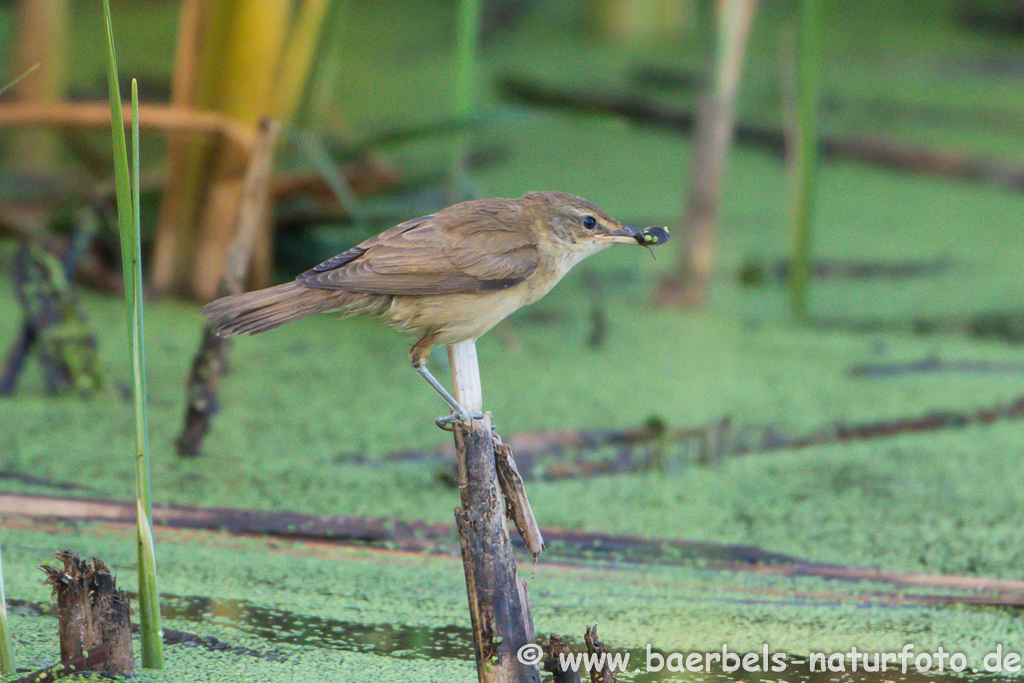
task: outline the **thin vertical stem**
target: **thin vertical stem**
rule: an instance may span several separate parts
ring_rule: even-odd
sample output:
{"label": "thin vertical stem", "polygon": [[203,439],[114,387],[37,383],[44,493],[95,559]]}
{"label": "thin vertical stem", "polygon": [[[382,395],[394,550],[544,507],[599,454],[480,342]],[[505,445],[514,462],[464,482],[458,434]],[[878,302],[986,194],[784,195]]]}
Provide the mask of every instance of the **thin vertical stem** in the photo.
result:
{"label": "thin vertical stem", "polygon": [[331,4],[330,0],[307,0],[298,8],[291,32],[282,51],[277,77],[273,89],[274,95],[269,107],[271,115],[283,122],[292,122],[302,102],[303,95],[308,92],[310,77],[319,48],[326,18]]}
{"label": "thin vertical stem", "polygon": [[759,0],[718,0],[714,5],[714,43],[712,47],[713,74],[711,85],[701,103],[696,124],[691,174],[683,224],[684,231],[676,270],[679,277],[679,304],[698,305],[705,301],[710,283],[719,229],[719,207],[727,155],[732,143],[736,107],[744,57],[757,6]]}
{"label": "thin vertical stem", "polygon": [[135,453],[137,500],[137,532],[142,661],[145,668],[163,668],[163,657],[151,517],[148,430],[144,365],[144,343],[141,264],[139,197],[139,150],[137,82],[132,81],[132,125],[134,185],[130,174],[122,111],[109,1],[103,3],[108,53],[108,82],[118,215],[132,360],[135,422]]}
{"label": "thin vertical stem", "polygon": [[335,0],[332,5],[318,55],[315,60],[316,67],[311,77],[305,104],[304,126],[315,130],[321,129],[335,104],[339,83],[344,72],[345,42],[348,37],[346,29],[351,22],[352,0]]}
{"label": "thin vertical stem", "polygon": [[145,356],[141,267],[140,174],[138,92],[137,80],[132,79],[132,178],[133,250],[131,276],[133,281],[131,306],[132,324],[132,346],[136,435],[137,541],[139,578],[140,626],[143,666],[152,669],[163,669],[163,658],[159,602],[152,528],[150,460],[148,438],[148,416],[146,407]]}
{"label": "thin vertical stem", "polygon": [[791,307],[798,318],[805,318],[807,314],[809,267],[817,174],[818,142],[818,95],[819,73],[820,11],[819,0],[800,0],[800,21],[797,40],[796,88],[797,96],[797,126],[791,177],[793,186],[791,236],[792,243],[790,281]]}
{"label": "thin vertical stem", "polygon": [[[481,28],[482,4],[481,0],[460,0],[457,31],[457,68],[454,98],[454,114],[457,119],[464,120],[474,112],[476,98],[475,94],[478,65],[477,55]],[[460,135],[455,145],[452,167],[452,182],[455,190],[470,193],[471,184],[468,173],[468,158],[470,147],[470,136],[468,132]]]}
{"label": "thin vertical stem", "polygon": [[0,556],[0,674],[7,676],[13,674],[15,670],[9,625],[6,607],[6,599],[4,587],[2,556]]}
{"label": "thin vertical stem", "polygon": [[[129,170],[117,68],[109,6],[109,0],[104,0],[104,13],[106,26],[108,54],[108,89],[111,112],[111,123],[115,178],[115,185],[118,209],[118,221],[122,247],[123,268],[127,268],[131,260],[131,252],[123,237],[134,231]],[[135,283],[126,277],[126,296],[132,297],[131,287]]]}

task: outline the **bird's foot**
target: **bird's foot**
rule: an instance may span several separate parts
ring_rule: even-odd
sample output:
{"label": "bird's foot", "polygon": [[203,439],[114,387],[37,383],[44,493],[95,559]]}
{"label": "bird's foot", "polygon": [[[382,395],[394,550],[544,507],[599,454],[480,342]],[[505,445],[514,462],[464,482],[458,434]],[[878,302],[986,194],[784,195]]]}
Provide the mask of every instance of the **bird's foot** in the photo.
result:
{"label": "bird's foot", "polygon": [[479,420],[484,419],[485,415],[479,412],[473,413],[464,410],[460,412],[453,412],[449,415],[436,418],[434,423],[441,429],[447,431],[454,431],[454,423],[470,420],[470,419]]}

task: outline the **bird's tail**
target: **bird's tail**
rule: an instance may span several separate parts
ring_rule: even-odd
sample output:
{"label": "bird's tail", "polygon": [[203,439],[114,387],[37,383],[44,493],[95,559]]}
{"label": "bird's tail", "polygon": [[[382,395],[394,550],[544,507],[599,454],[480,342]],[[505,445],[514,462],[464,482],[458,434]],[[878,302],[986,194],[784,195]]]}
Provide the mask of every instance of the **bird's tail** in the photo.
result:
{"label": "bird's tail", "polygon": [[203,313],[214,330],[222,336],[243,333],[255,334],[276,328],[288,323],[319,313],[337,310],[350,311],[360,307],[352,294],[335,290],[313,289],[292,282],[256,291],[227,296],[214,301],[204,307]]}

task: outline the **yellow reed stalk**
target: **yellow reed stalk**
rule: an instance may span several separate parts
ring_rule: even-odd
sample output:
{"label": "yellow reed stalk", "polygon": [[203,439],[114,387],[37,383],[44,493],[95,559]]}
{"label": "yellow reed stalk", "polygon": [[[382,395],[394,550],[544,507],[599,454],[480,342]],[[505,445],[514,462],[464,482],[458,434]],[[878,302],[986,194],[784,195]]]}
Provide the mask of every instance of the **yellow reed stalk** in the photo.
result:
{"label": "yellow reed stalk", "polygon": [[325,21],[331,6],[331,0],[306,0],[300,7],[283,55],[281,59],[274,89],[274,101],[269,110],[269,114],[277,120],[287,122],[293,120],[308,86],[313,65],[318,54]]}

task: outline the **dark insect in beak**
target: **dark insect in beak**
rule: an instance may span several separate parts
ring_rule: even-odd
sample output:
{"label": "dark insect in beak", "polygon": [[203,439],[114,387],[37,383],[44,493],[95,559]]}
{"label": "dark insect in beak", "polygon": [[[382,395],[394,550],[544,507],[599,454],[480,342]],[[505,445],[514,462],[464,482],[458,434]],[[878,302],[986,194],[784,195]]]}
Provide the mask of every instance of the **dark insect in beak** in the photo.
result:
{"label": "dark insect in beak", "polygon": [[670,236],[669,231],[664,227],[653,226],[637,232],[636,237],[636,241],[642,246],[647,247],[655,261],[656,259],[654,252],[649,248],[663,244],[669,240]]}

